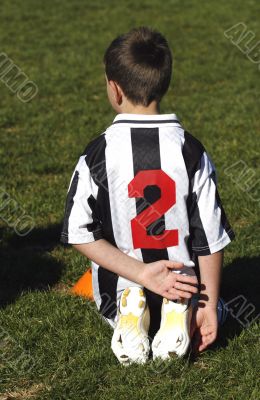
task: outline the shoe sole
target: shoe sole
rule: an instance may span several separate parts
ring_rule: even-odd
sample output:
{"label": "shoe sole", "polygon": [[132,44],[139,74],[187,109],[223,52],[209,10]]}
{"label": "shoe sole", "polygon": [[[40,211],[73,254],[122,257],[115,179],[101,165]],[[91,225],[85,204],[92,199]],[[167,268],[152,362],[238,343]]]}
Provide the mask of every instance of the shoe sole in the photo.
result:
{"label": "shoe sole", "polygon": [[[150,317],[148,308],[146,305],[146,300],[143,289],[136,287],[131,287],[124,290],[121,297],[119,307],[119,315],[117,325],[114,332],[121,332],[121,347],[125,346],[129,348],[128,352],[131,354],[131,346],[135,347],[136,354],[132,354],[132,358],[126,354],[117,355],[115,349],[118,343],[115,344],[112,337],[112,348],[119,361],[124,365],[128,365],[132,362],[138,362],[142,363],[146,361],[149,351],[146,349],[149,342],[147,335]],[[145,343],[140,343],[140,336],[144,337]],[[137,352],[141,354],[141,359],[138,360]],[[122,335],[125,338],[122,345]],[[144,356],[143,352],[148,354]]]}
{"label": "shoe sole", "polygon": [[[154,355],[154,359],[159,358],[166,359],[175,356],[183,357],[187,353],[190,342],[190,325],[192,312],[192,308],[189,302],[186,301],[182,302],[174,302],[164,298],[162,308],[162,317],[161,326],[154,339],[152,346]],[[158,348],[161,344],[161,350]]]}

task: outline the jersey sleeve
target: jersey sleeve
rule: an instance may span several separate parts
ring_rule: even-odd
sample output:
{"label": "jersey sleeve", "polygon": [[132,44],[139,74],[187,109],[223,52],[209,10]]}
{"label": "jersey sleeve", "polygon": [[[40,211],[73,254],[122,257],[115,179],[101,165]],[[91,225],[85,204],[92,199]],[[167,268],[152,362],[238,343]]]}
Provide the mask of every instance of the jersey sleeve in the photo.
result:
{"label": "jersey sleeve", "polygon": [[72,177],[67,196],[61,239],[62,243],[77,244],[89,243],[103,238],[102,231],[102,226],[100,221],[97,216],[96,209],[96,200],[98,191],[98,187],[94,182],[91,176],[90,171],[85,159],[85,156],[81,156]]}
{"label": "jersey sleeve", "polygon": [[206,152],[204,151],[201,156],[199,167],[195,173],[192,180],[192,190],[190,202],[189,213],[192,250],[196,255],[208,255],[219,251],[231,242],[235,235],[230,226],[220,199],[217,188],[215,167],[214,166]]}

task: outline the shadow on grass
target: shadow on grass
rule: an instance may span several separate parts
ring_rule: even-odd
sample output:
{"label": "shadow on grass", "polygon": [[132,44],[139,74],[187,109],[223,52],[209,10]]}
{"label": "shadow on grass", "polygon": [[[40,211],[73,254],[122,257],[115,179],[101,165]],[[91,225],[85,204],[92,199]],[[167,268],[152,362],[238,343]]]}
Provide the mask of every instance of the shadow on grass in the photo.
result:
{"label": "shadow on grass", "polygon": [[213,347],[214,348],[226,347],[228,343],[228,340],[240,335],[243,330],[248,328],[259,317],[260,303],[260,271],[259,267],[260,261],[260,257],[253,257],[251,258],[246,257],[235,259],[233,262],[224,268],[222,280],[221,295],[227,304],[229,312],[229,316],[225,324],[220,328],[218,340],[216,342]]}
{"label": "shadow on grass", "polygon": [[63,268],[63,264],[54,259],[49,253],[58,244],[61,230],[61,226],[57,224],[46,228],[36,228],[24,237],[20,237],[14,234],[9,234],[4,230],[0,231],[0,236],[2,244],[0,251],[0,309],[13,302],[24,292],[34,290],[47,290],[59,281]]}
{"label": "shadow on grass", "polygon": [[[224,325],[219,327],[218,338],[209,348],[214,351],[227,347],[229,341],[238,336],[259,318],[260,302],[260,291],[259,282],[260,272],[259,267],[260,257],[241,257],[243,258],[238,258],[224,268],[222,276],[222,282],[220,295],[225,301],[228,311],[228,316]],[[191,353],[188,360],[192,363],[199,359],[199,354],[195,353]]]}

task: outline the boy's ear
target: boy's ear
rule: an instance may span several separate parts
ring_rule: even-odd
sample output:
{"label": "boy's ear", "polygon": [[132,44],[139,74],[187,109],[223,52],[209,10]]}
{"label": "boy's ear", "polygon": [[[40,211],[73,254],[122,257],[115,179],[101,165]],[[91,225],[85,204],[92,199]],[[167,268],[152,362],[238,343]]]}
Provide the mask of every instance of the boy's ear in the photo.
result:
{"label": "boy's ear", "polygon": [[109,85],[113,94],[114,99],[117,105],[121,105],[122,104],[123,96],[123,92],[119,85],[114,81],[110,80],[109,82],[108,80],[108,85]]}

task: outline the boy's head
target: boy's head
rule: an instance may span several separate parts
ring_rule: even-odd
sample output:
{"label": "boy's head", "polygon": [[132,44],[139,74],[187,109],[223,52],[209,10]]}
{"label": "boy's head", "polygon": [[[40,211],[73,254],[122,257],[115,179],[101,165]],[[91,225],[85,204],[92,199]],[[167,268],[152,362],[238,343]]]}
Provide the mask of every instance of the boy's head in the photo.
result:
{"label": "boy's head", "polygon": [[[112,90],[117,94],[117,90],[122,91],[124,96],[135,106],[139,106],[147,107],[153,102],[159,103],[162,98],[167,91],[170,83],[172,70],[172,56],[167,41],[160,33],[145,27],[141,27],[132,30],[129,32],[114,39],[106,51],[104,57],[105,70],[108,84],[112,83]],[[111,103],[111,93],[109,93],[110,88],[108,86],[108,93]],[[120,97],[116,100],[120,101]],[[112,105],[116,108],[114,103]]]}

